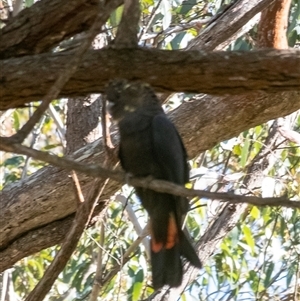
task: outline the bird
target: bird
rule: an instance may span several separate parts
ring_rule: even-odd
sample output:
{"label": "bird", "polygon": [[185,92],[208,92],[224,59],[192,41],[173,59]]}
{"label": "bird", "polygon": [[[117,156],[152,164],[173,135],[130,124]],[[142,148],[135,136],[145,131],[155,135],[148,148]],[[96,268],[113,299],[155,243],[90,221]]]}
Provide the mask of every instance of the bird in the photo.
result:
{"label": "bird", "polygon": [[[169,181],[184,186],[189,180],[189,169],[185,147],[174,125],[168,118],[160,104],[159,100],[151,86],[141,81],[130,81],[123,79],[115,79],[109,83],[106,89],[106,95],[108,102],[108,111],[118,126],[120,136],[119,157],[122,167],[126,173],[136,177],[151,177],[156,179]],[[187,198],[158,192],[145,188],[135,187],[136,193],[148,214],[149,218],[151,242],[150,241],[151,255],[152,277],[153,288],[157,290],[166,285],[177,287],[182,283],[183,273],[183,266],[182,257],[186,258],[192,265],[198,268],[203,267],[191,242],[186,229],[182,229],[183,221],[189,209],[189,203]]]}

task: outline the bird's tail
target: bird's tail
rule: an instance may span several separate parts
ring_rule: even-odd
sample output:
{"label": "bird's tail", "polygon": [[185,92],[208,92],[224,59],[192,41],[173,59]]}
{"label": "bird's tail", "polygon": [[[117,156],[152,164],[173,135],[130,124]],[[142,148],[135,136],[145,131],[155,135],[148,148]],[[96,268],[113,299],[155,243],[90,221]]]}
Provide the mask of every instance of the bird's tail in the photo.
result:
{"label": "bird's tail", "polygon": [[155,240],[155,236],[152,234],[151,245],[151,254],[152,276],[152,280],[154,289],[158,289],[165,285],[168,285],[172,287],[176,287],[180,285],[182,281],[183,271],[181,256],[185,257],[193,266],[200,268],[202,266],[194,248],[186,235],[182,230],[178,228],[175,218],[171,215],[169,219],[167,238],[165,243],[160,242]]}

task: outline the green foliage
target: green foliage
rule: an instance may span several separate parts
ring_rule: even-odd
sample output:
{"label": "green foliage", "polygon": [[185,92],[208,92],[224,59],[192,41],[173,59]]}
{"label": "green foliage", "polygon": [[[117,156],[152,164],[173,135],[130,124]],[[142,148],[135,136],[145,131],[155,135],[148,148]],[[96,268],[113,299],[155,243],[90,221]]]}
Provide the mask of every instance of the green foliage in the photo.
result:
{"label": "green foliage", "polygon": [[113,28],[117,27],[121,20],[122,15],[123,11],[123,6],[121,6],[117,8],[111,15],[109,20],[111,25]]}
{"label": "green foliage", "polygon": [[300,1],[298,0],[293,0],[292,3],[290,14],[288,30],[288,38],[289,46],[292,47],[298,42],[299,44],[300,36]]}
{"label": "green foliage", "polygon": [[29,7],[33,5],[34,4],[34,0],[25,0],[25,7]]}

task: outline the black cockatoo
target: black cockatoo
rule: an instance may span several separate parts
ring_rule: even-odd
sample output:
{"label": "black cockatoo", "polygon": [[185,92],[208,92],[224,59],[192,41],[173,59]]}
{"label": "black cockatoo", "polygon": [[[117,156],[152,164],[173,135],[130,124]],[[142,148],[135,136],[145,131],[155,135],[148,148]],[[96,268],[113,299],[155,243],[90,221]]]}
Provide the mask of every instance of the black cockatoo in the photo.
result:
{"label": "black cockatoo", "polygon": [[[109,103],[109,111],[113,118],[118,124],[120,135],[120,144],[119,155],[122,167],[126,172],[138,177],[152,176],[153,178],[165,180],[183,185],[189,181],[189,171],[186,152],[180,137],[175,127],[165,114],[152,88],[147,84],[139,82],[131,82],[121,79],[112,81],[108,86],[106,93]],[[158,289],[165,285],[175,287],[181,285],[183,272],[181,256],[185,257],[195,267],[201,268],[200,261],[194,249],[182,228],[183,219],[189,207],[187,198],[157,192],[147,189],[136,187],[135,190],[150,218],[151,250],[152,278],[154,288]]]}

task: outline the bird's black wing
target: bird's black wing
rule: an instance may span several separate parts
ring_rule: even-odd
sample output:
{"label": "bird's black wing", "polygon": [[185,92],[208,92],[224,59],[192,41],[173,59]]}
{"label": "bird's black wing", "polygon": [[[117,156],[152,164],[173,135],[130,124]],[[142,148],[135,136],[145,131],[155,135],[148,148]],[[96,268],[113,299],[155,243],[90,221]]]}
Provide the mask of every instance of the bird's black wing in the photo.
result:
{"label": "bird's black wing", "polygon": [[154,117],[152,121],[152,134],[154,154],[158,164],[162,167],[163,173],[163,179],[169,181],[179,184],[184,184],[188,182],[189,178],[189,170],[187,162],[187,154],[180,137],[175,127],[165,114],[159,114]]}

